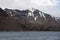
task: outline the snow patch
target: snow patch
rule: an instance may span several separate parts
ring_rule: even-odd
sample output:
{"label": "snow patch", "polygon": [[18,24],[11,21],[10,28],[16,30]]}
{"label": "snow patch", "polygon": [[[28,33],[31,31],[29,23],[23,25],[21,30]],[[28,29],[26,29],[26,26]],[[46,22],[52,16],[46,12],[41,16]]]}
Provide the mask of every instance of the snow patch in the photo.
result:
{"label": "snow patch", "polygon": [[13,16],[11,11],[9,12],[11,17],[12,16]]}
{"label": "snow patch", "polygon": [[34,17],[34,13],[30,12],[28,14],[28,18],[30,16]]}
{"label": "snow patch", "polygon": [[42,13],[40,12],[39,11],[40,17],[42,17]]}
{"label": "snow patch", "polygon": [[31,12],[35,12],[33,11],[36,9],[33,8],[29,9]]}
{"label": "snow patch", "polygon": [[42,15],[45,19],[45,16],[42,12]]}
{"label": "snow patch", "polygon": [[37,15],[36,17],[34,17],[35,22],[36,21],[38,17]]}
{"label": "snow patch", "polygon": [[43,13],[39,12],[40,16],[45,18],[45,15]]}
{"label": "snow patch", "polygon": [[59,21],[60,19],[59,17],[55,17],[55,19],[58,23],[58,19]]}
{"label": "snow patch", "polygon": [[[13,14],[10,10],[9,15],[11,16],[15,16],[17,14]],[[15,11],[14,10],[14,12],[15,12]]]}

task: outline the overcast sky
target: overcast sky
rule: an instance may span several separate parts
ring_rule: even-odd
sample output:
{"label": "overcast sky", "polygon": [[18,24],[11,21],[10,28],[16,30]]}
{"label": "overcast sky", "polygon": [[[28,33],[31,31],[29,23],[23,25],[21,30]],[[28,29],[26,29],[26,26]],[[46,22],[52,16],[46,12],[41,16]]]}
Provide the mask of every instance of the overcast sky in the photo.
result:
{"label": "overcast sky", "polygon": [[4,8],[17,9],[26,9],[35,8],[40,10],[44,12],[52,15],[58,17],[60,17],[60,0],[0,0],[0,7],[4,9]]}

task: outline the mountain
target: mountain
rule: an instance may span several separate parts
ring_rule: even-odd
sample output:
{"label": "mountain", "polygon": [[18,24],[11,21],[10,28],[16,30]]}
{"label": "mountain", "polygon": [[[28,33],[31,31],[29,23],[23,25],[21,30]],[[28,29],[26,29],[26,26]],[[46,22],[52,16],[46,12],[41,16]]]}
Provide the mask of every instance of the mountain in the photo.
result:
{"label": "mountain", "polygon": [[[8,9],[7,8],[3,10],[0,8],[0,15],[2,19],[2,17],[4,17],[3,19],[4,19],[3,22],[1,22],[1,24],[0,24],[0,30],[8,30],[8,31],[11,31],[12,30],[12,31],[57,31],[58,30],[59,31],[60,30],[60,18],[51,16],[50,14],[45,13],[37,9],[32,8],[32,9],[26,9],[26,10],[18,10],[18,9]],[[2,20],[0,20],[0,21],[2,21]],[[6,16],[6,17],[5,16]],[[4,25],[4,26],[3,25]],[[2,26],[3,26],[3,27]]]}

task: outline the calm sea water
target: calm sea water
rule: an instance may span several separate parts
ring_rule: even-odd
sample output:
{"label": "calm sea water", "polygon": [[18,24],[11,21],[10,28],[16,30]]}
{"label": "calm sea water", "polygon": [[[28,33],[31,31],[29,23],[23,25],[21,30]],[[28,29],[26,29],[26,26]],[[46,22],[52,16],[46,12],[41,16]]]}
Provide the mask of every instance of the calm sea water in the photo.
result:
{"label": "calm sea water", "polygon": [[60,32],[0,32],[0,40],[60,40]]}

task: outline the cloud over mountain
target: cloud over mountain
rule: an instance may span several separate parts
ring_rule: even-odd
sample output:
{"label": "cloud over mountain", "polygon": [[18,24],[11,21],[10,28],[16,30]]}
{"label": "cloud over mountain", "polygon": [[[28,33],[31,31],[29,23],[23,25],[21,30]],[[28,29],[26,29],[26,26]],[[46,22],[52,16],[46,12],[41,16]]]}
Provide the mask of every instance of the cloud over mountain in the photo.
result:
{"label": "cloud over mountain", "polygon": [[[12,9],[29,9],[29,8],[36,8],[41,10],[47,13],[51,13],[52,12],[52,13],[55,12],[56,15],[58,11],[58,14],[60,15],[59,13],[60,13],[59,10],[56,10],[57,8],[56,7],[59,4],[59,0],[2,0],[0,1],[0,5],[2,8],[12,8]],[[53,14],[52,15],[57,16]],[[53,9],[53,12],[52,12]],[[59,9],[59,8],[58,9]]]}

